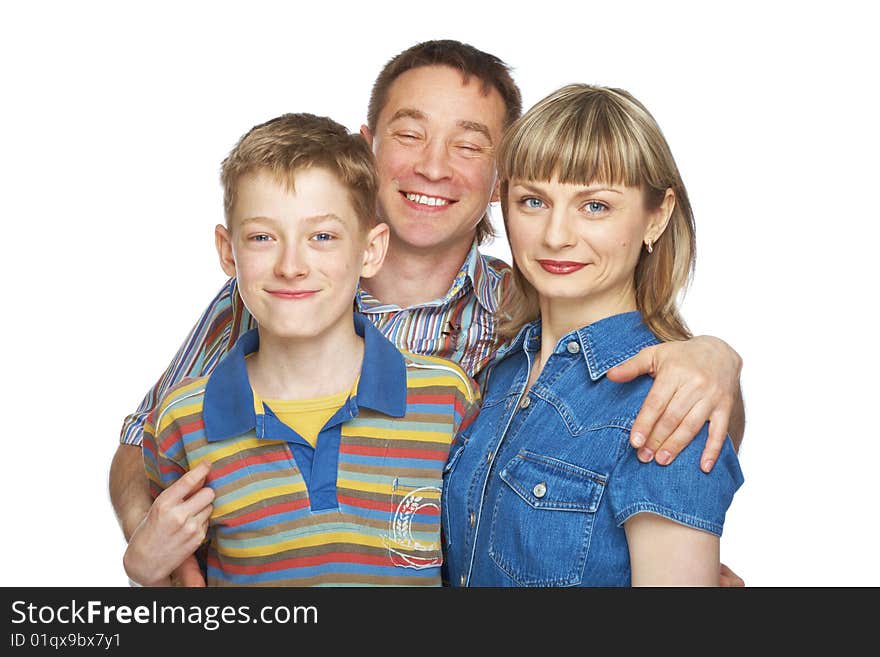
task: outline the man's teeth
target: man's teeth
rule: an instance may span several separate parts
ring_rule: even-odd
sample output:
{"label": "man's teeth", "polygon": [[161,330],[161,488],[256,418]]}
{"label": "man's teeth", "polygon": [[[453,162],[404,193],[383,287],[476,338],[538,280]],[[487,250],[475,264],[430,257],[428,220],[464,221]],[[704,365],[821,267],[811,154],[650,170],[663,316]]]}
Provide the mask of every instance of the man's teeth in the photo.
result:
{"label": "man's teeth", "polygon": [[419,204],[431,206],[445,206],[449,204],[449,201],[445,199],[410,193],[406,193],[405,195],[408,200]]}

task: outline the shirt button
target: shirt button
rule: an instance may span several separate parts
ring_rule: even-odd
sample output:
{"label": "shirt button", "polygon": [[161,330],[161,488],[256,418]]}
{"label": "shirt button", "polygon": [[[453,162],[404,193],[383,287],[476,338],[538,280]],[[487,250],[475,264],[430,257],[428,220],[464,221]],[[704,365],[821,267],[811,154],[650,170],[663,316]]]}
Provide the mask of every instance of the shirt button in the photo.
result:
{"label": "shirt button", "polygon": [[520,403],[520,407],[521,409],[525,409],[529,407],[531,400],[529,396],[525,396]]}
{"label": "shirt button", "polygon": [[538,498],[542,498],[546,493],[547,489],[544,482],[540,482],[534,486],[533,491],[534,496]]}
{"label": "shirt button", "polygon": [[463,575],[461,575],[460,580],[460,586],[464,587],[466,582],[465,576]]}
{"label": "shirt button", "polygon": [[470,526],[473,527],[475,526],[475,515],[472,511],[469,516],[469,518]]}
{"label": "shirt button", "polygon": [[580,346],[577,341],[572,341],[567,343],[566,347],[568,352],[572,354],[577,354],[580,350]]}

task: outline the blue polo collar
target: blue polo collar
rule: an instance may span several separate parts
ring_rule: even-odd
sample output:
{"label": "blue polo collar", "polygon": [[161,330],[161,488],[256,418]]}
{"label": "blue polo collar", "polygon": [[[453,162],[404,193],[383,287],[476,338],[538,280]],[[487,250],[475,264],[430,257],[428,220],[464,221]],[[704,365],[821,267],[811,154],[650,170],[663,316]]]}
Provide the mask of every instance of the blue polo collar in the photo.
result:
{"label": "blue polo collar", "polygon": [[[554,353],[563,354],[571,354],[568,344],[576,341],[579,347],[573,355],[581,354],[586,363],[591,380],[595,381],[606,374],[608,370],[636,355],[643,348],[660,342],[644,323],[638,310],[607,317],[569,333],[561,338],[554,349]],[[538,319],[524,326],[505,351],[505,356],[524,350],[533,351],[540,349],[541,341],[541,321]]]}
{"label": "blue polo collar", "polygon": [[[225,358],[216,367],[206,384],[203,411],[206,439],[210,442],[227,439],[244,434],[256,428],[257,424],[253,393],[248,379],[245,357],[259,349],[258,329],[253,329],[241,335]],[[406,368],[402,354],[362,315],[354,312],[354,327],[357,334],[364,338],[364,353],[360,379],[355,396],[347,401],[352,418],[357,415],[359,407],[366,407],[392,417],[403,417],[406,411]]]}

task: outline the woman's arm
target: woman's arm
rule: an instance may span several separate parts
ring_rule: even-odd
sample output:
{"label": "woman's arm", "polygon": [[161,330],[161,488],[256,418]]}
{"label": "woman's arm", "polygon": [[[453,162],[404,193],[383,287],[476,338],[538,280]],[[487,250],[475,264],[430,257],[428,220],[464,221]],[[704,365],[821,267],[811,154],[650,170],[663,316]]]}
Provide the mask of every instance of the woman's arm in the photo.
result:
{"label": "woman's arm", "polygon": [[720,575],[720,538],[712,534],[683,525],[653,513],[643,512],[630,517],[624,524],[629,550],[632,575],[632,586],[718,586]]}

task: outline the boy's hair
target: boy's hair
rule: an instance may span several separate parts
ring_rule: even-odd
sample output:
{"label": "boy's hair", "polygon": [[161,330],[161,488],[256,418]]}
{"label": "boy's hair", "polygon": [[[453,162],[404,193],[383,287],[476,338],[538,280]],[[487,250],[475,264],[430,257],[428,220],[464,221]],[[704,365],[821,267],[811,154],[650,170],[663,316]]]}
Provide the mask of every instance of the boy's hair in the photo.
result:
{"label": "boy's hair", "polygon": [[[373,86],[368,107],[367,124],[371,132],[375,134],[379,115],[386,104],[390,87],[399,76],[410,70],[427,66],[446,66],[460,71],[465,83],[473,76],[481,82],[483,93],[488,94],[493,87],[500,95],[505,105],[506,111],[503,127],[507,129],[522,113],[521,93],[510,73],[510,67],[497,57],[455,40],[433,40],[417,44],[398,54],[387,63],[378,76]],[[477,240],[481,243],[485,238],[495,234],[486,213],[477,226]]]}
{"label": "boy's hair", "polygon": [[306,113],[288,113],[256,126],[243,135],[222,163],[220,177],[224,192],[224,210],[228,225],[235,202],[237,185],[242,176],[260,170],[271,172],[277,181],[293,191],[296,172],[308,167],[322,167],[335,174],[348,190],[351,203],[363,229],[375,226],[377,219],[376,208],[378,184],[374,157],[368,145],[361,135],[351,133],[343,126],[328,118]]}
{"label": "boy's hair", "polygon": [[[675,205],[669,223],[650,254],[643,250],[634,272],[637,307],[650,329],[662,340],[688,339],[691,334],[678,310],[677,301],[690,279],[695,261],[695,231],[694,218],[685,187],[667,142],[654,118],[640,102],[625,90],[578,84],[572,84],[555,91],[540,101],[509,128],[501,142],[497,155],[502,209],[506,221],[508,209],[508,191],[512,181],[549,181],[555,178],[561,183],[588,185],[595,182],[641,188],[648,209],[657,209],[670,188],[675,194]],[[525,323],[539,315],[537,292],[525,278],[514,259],[513,283],[499,308],[499,331],[503,337],[513,337]]]}

